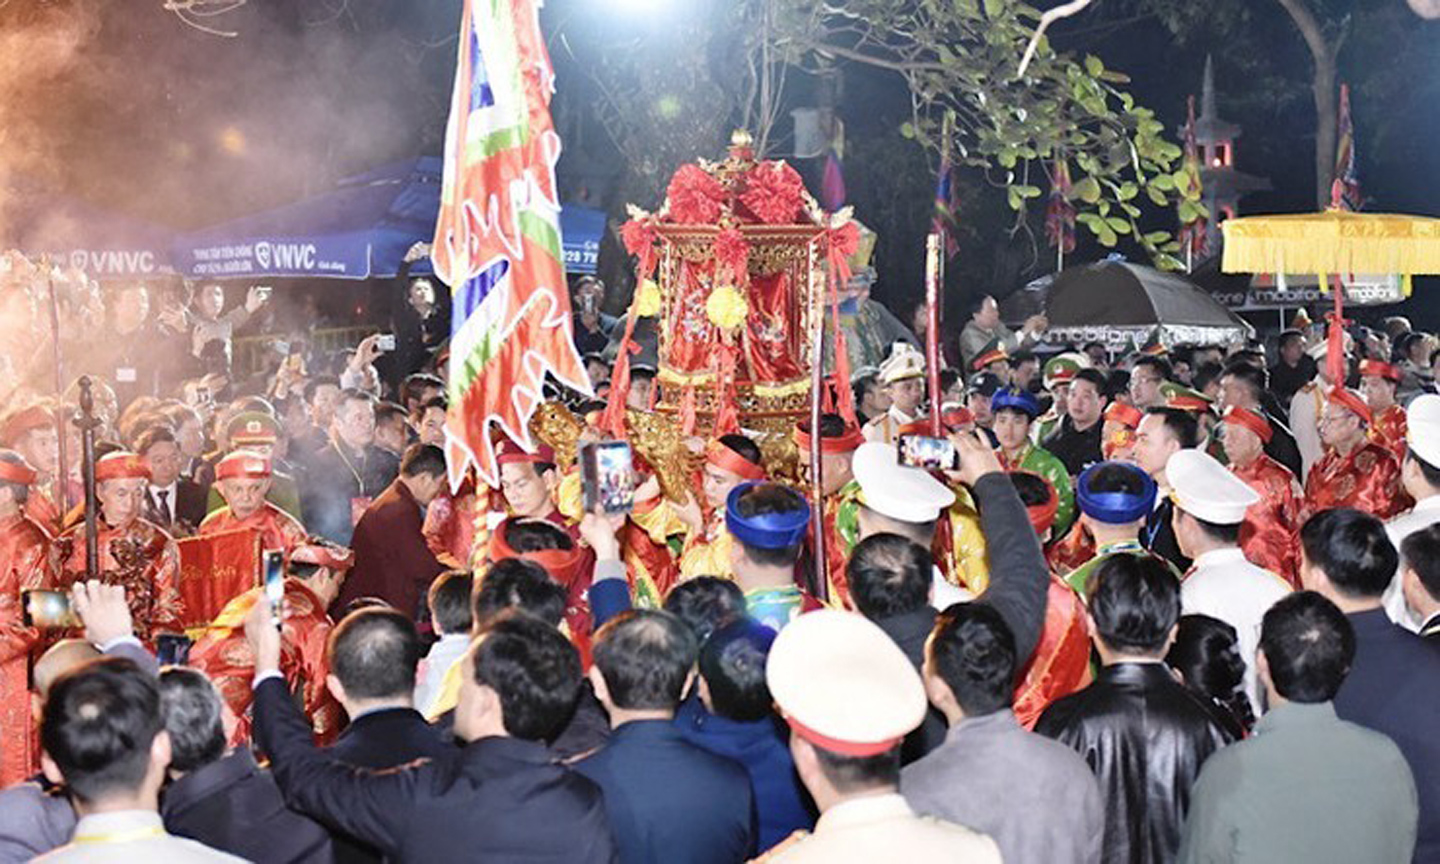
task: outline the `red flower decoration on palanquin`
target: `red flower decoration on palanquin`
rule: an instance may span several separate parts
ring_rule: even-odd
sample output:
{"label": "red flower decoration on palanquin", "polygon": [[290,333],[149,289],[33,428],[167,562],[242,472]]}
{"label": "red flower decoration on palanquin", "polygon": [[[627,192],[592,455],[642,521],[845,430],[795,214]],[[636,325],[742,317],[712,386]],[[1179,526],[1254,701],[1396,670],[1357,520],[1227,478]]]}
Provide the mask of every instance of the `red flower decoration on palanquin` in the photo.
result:
{"label": "red flower decoration on palanquin", "polygon": [[719,231],[713,242],[713,249],[716,260],[721,265],[728,268],[731,274],[739,281],[747,271],[747,264],[750,245],[738,229],[731,227]]}
{"label": "red flower decoration on palanquin", "polygon": [[667,189],[667,198],[670,220],[684,224],[710,224],[718,219],[726,193],[721,183],[696,165],[688,164],[679,168],[673,176]]}
{"label": "red flower decoration on palanquin", "polygon": [[803,182],[798,172],[782,161],[767,161],[758,164],[745,174],[746,191],[740,195],[740,201],[760,221],[769,224],[783,224],[795,221],[802,202]]}
{"label": "red flower decoration on palanquin", "polygon": [[640,277],[647,277],[653,272],[656,260],[655,245],[657,241],[657,232],[649,217],[642,219],[633,219],[623,224],[620,229],[620,236],[626,251],[640,259]]}

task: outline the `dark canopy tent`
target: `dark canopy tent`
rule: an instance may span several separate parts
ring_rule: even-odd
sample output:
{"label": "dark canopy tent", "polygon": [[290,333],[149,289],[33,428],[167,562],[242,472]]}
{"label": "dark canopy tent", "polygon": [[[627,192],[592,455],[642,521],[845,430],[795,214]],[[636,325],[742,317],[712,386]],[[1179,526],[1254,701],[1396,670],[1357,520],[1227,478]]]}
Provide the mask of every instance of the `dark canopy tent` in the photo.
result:
{"label": "dark canopy tent", "polygon": [[1196,343],[1217,344],[1247,338],[1253,334],[1251,326],[1181,274],[1172,274],[1116,259],[1066,269],[1054,278],[1048,289],[1045,307],[1050,324],[1046,341],[1080,344],[1099,340],[1117,351],[1140,347],[1157,329],[1164,344]]}
{"label": "dark canopy tent", "polygon": [[109,211],[79,199],[45,190],[22,180],[0,192],[5,197],[0,207],[0,250],[17,249],[34,261],[47,254],[55,264],[66,267],[79,267],[92,277],[102,280],[135,278],[171,272],[169,247],[175,232],[171,229]]}
{"label": "dark canopy tent", "polygon": [[[188,278],[209,279],[272,277],[313,277],[357,280],[398,276],[408,251],[417,243],[429,243],[433,238],[439,205],[442,171],[441,160],[433,156],[389,164],[342,180],[333,191],[178,237],[174,249],[175,268]],[[593,272],[604,221],[604,214],[584,208],[565,208],[561,218],[566,267],[571,272]],[[413,263],[412,274],[430,273],[428,255]]]}

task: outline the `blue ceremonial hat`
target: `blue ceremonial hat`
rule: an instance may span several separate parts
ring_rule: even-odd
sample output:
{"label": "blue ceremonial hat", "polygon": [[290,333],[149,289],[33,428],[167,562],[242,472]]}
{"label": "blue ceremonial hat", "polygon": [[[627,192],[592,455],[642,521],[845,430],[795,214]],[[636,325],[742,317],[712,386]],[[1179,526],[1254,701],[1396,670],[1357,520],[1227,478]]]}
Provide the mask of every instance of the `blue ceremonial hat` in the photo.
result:
{"label": "blue ceremonial hat", "polygon": [[810,504],[798,493],[794,493],[800,508],[782,513],[768,513],[745,516],[740,513],[738,507],[740,498],[751,489],[763,485],[767,481],[753,481],[743,483],[734,488],[728,496],[726,504],[726,525],[731,534],[739,541],[749,546],[767,549],[782,549],[797,545],[804,539],[811,516]]}
{"label": "blue ceremonial hat", "polygon": [[996,392],[991,398],[991,413],[1004,409],[1018,410],[1033,419],[1040,414],[1040,407],[1037,398],[1027,391],[1012,387],[1006,387]]}
{"label": "blue ceremonial hat", "polygon": [[[1082,512],[1101,522],[1108,524],[1125,524],[1142,520],[1153,511],[1157,493],[1157,486],[1153,479],[1139,467],[1128,463],[1109,461],[1095,464],[1085,470],[1080,476],[1076,484],[1076,500]],[[1090,491],[1090,482],[1097,471],[1111,466],[1118,467],[1134,473],[1141,481],[1143,490],[1139,493]]]}

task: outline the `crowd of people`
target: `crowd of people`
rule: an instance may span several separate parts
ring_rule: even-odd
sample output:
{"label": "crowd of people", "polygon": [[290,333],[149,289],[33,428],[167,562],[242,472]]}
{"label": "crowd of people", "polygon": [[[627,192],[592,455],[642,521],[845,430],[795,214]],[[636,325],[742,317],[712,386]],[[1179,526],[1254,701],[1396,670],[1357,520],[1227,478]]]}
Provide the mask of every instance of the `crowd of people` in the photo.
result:
{"label": "crowd of people", "polygon": [[[1435,393],[1435,340],[1400,320],[1347,335],[1336,381],[1322,331],[1302,324],[1269,345],[1073,346],[1043,355],[1044,317],[1011,332],[985,297],[948,352],[959,365],[941,372],[941,430],[931,426],[924,357],[909,339],[851,377],[854,407],[790,429],[802,478],[765,459],[775,444],[747,431],[691,440],[686,489],[663,488],[658,469],[637,458],[632,511],[583,510],[579,466],[550,446],[497,442],[499,486],[448,482],[445,348],[433,343],[434,288],[414,287],[404,365],[381,375],[379,335],[335,357],[312,356],[298,339],[266,375],[244,381],[159,367],[141,334],[160,324],[187,337],[190,357],[227,356],[234,330],[269,301],[258,289],[227,312],[223,288],[204,286],[151,321],[145,286],[130,284],[86,301],[110,310],[115,329],[84,367],[96,402],[95,514],[85,513],[75,386],[58,395],[16,372],[0,415],[0,799],[0,861],[187,861],[922,862],[1440,862],[1440,394]],[[591,441],[606,398],[651,411],[662,383],[644,349],[629,365],[625,392],[608,392],[621,322],[600,313],[603,285],[577,285],[575,332],[599,401],[561,393]],[[222,577],[183,563],[179,543],[242,535],[283,563],[280,591],[253,575],[199,622],[187,581]],[[928,437],[943,459],[921,467],[900,456],[908,436]],[[35,591],[65,592],[71,615],[42,622]],[[87,567],[86,515],[96,516],[99,562]],[[809,499],[813,470],[825,500]]]}

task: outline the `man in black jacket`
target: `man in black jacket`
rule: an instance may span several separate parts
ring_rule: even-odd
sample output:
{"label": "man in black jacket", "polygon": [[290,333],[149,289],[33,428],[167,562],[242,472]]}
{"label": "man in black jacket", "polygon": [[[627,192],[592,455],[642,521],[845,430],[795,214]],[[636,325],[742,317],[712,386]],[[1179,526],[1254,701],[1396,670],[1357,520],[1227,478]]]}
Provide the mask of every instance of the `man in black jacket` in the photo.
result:
{"label": "man in black jacket", "polygon": [[[420,653],[420,639],[411,619],[391,608],[366,608],[346,616],[331,634],[328,649],[331,673],[327,683],[331,693],[343,707],[351,723],[327,752],[331,758],[359,768],[388,769],[421,759],[446,760],[457,752],[445,733],[429,725],[413,705],[413,694]],[[383,859],[378,850],[352,837],[339,832],[334,836],[336,862],[378,862]]]}
{"label": "man in black jacket", "polygon": [[[1294,437],[1284,421],[1288,419],[1277,414],[1274,408],[1265,404],[1265,397],[1270,395],[1268,373],[1264,368],[1245,362],[1233,362],[1226,366],[1220,380],[1220,399],[1217,406],[1221,411],[1230,406],[1238,406],[1262,415],[1270,422],[1273,434],[1265,444],[1265,453],[1288,468],[1298,477],[1303,476],[1301,456]],[[1288,397],[1284,404],[1288,407]]]}
{"label": "man in black jacket", "polygon": [[310,727],[292,701],[279,670],[280,638],[268,605],[260,602],[246,623],[247,636],[256,654],[255,726],[259,745],[270,755],[276,779],[290,804],[371,843],[394,861],[517,860],[517,850],[524,850],[524,861],[584,864],[615,861],[616,853],[599,787],[554,761],[542,741],[558,732],[572,712],[582,677],[578,652],[554,627],[523,615],[504,617],[490,625],[461,663],[462,677],[454,729],[467,746],[450,762],[423,762],[379,774],[334,762],[312,744]]}
{"label": "man in black jacket", "polygon": [[331,862],[331,843],[325,829],[310,819],[287,808],[271,775],[259,768],[248,748],[226,753],[226,737],[222,722],[222,702],[214,686],[201,672],[186,668],[169,668],[159,676],[161,714],[171,742],[170,782],[163,793],[161,812],[167,831],[252,861],[278,862]]}
{"label": "man in black jacket", "polygon": [[1104,560],[1091,575],[1089,603],[1091,631],[1103,668],[1094,684],[1054,703],[1041,716],[1034,731],[1066,743],[1087,759],[1100,782],[1106,816],[1102,861],[1135,864],[1172,861],[1177,853],[1192,787],[1206,758],[1232,739],[1215,723],[1206,707],[1169,673],[1162,661],[1175,633],[1180,611],[1180,586],[1172,572],[1158,559],[1120,552]]}
{"label": "man in black jacket", "polygon": [[304,479],[301,485],[301,500],[304,522],[311,530],[332,542],[347,546],[351,543],[354,525],[367,507],[398,476],[399,462],[395,456],[374,445],[375,417],[374,399],[360,390],[342,390],[338,401],[327,440],[303,465]]}

